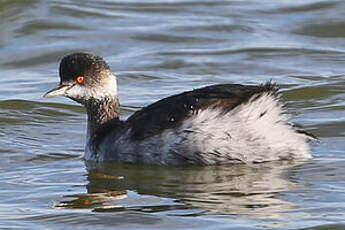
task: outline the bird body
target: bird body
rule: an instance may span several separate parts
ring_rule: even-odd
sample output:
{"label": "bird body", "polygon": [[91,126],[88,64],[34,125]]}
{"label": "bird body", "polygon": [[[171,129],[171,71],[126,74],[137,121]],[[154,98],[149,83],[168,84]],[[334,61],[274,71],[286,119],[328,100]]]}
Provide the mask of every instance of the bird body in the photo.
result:
{"label": "bird body", "polygon": [[289,122],[290,117],[284,109],[277,86],[271,83],[255,86],[248,86],[236,84],[227,84],[208,86],[168,97],[150,105],[136,112],[125,121],[120,121],[120,107],[117,95],[116,79],[106,62],[100,57],[84,53],[75,53],[62,58],[60,65],[60,85],[45,95],[46,97],[59,96],[66,96],[84,105],[88,115],[87,138],[84,159],[95,161],[113,161],[131,163],[170,165],[208,165],[232,163],[252,163],[278,160],[311,159],[310,148],[307,142],[314,137]]}

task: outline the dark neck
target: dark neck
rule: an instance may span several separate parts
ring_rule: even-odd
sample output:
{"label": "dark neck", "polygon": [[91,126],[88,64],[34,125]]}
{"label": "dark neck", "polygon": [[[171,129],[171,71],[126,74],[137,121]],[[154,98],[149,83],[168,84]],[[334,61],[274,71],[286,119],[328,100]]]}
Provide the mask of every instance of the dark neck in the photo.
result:
{"label": "dark neck", "polygon": [[120,107],[119,102],[117,98],[105,98],[101,100],[92,100],[88,102],[85,106],[87,111],[88,117],[88,127],[89,131],[94,132],[98,128],[107,122],[114,119],[119,119],[120,113]]}
{"label": "dark neck", "polygon": [[102,100],[96,100],[88,101],[85,106],[87,111],[88,117],[87,133],[86,154],[97,154],[97,149],[100,142],[106,137],[109,132],[116,131],[120,130],[123,124],[119,119],[120,113],[120,108],[118,99],[115,97],[113,98],[105,98]]}

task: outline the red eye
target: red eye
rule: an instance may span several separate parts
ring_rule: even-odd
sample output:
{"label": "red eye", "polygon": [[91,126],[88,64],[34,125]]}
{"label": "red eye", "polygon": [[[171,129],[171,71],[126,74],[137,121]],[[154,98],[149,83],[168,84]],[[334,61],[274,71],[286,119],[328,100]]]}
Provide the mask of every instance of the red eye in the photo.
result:
{"label": "red eye", "polygon": [[76,78],[76,82],[79,84],[80,84],[84,83],[84,79],[85,80],[83,76],[79,76]]}

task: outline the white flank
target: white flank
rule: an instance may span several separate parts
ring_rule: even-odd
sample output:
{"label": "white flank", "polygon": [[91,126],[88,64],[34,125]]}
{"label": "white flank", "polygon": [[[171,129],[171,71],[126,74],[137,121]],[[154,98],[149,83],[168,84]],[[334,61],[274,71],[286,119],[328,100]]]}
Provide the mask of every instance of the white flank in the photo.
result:
{"label": "white flank", "polygon": [[[221,158],[238,159],[244,162],[260,162],[285,159],[302,159],[311,158],[309,147],[306,136],[295,132],[289,124],[289,116],[283,113],[282,106],[277,98],[268,93],[265,93],[257,99],[249,101],[236,107],[236,108],[224,115],[221,110],[209,109],[202,111],[194,118],[186,120],[182,128],[188,130],[195,132],[188,148],[193,151],[203,152],[206,157],[207,153],[217,153]],[[210,158],[210,161],[218,160]]]}

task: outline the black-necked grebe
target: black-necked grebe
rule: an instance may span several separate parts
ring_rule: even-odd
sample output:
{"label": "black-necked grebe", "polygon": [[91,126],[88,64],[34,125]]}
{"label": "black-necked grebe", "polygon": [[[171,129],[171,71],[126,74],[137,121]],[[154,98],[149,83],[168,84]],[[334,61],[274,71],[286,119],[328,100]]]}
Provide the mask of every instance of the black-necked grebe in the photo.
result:
{"label": "black-necked grebe", "polygon": [[120,107],[118,99],[116,78],[111,71],[107,63],[101,57],[86,53],[74,53],[64,57],[61,61],[59,70],[61,82],[59,86],[44,95],[46,97],[65,96],[83,104],[86,108],[88,116],[87,137],[85,152],[85,159],[96,161],[115,161],[122,162],[167,165],[181,165],[185,164],[202,165],[237,163],[262,162],[289,159],[306,159],[311,158],[308,140],[315,138],[289,122],[289,115],[283,110],[283,104],[280,99],[277,86],[271,83],[255,86],[248,86],[236,84],[229,84],[215,85],[193,90],[165,98],[136,112],[125,121],[120,120]]}

